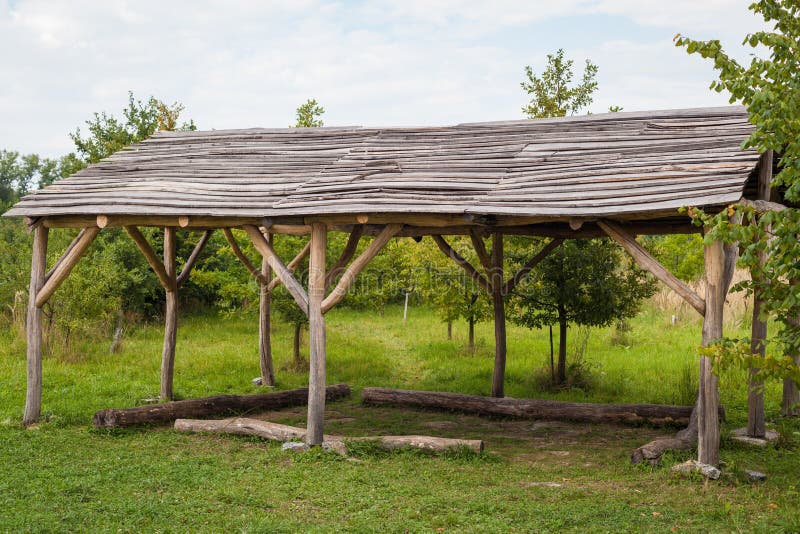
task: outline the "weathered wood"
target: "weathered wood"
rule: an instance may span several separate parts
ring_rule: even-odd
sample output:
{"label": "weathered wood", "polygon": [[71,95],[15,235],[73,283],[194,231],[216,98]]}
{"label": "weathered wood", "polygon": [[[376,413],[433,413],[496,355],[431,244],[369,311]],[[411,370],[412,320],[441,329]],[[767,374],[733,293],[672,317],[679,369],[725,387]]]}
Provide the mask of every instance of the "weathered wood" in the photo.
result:
{"label": "weathered wood", "polygon": [[484,269],[490,286],[494,287],[493,285],[492,270],[494,265],[492,259],[487,251],[482,235],[477,230],[477,229],[472,228],[469,234],[475,251],[480,263]]}
{"label": "weathered wood", "polygon": [[472,265],[448,244],[446,240],[440,235],[433,234],[432,237],[434,241],[442,252],[451,259],[458,265],[464,269],[470,276],[482,289],[488,293],[491,293],[491,288],[489,283],[484,276],[479,273],[476,268]]}
{"label": "weathered wood", "polygon": [[[179,432],[204,433],[217,433],[260,437],[268,440],[284,442],[296,440],[305,440],[307,436],[306,429],[250,418],[233,418],[221,420],[201,420],[181,419],[175,420],[174,429]],[[382,448],[389,450],[400,449],[408,447],[440,452],[465,448],[469,449],[476,453],[482,452],[484,447],[483,440],[470,440],[413,435],[409,436],[385,436],[347,437],[335,435],[324,435],[324,442],[330,445],[332,450],[342,453],[346,452],[346,442],[361,441],[373,442]]]}
{"label": "weathered wood", "polygon": [[[338,283],[321,304],[322,312],[326,313],[344,298],[357,276],[370,261],[377,255],[390,239],[396,235],[402,228],[402,224],[389,224],[384,229],[370,244],[359,257],[354,260],[342,275]],[[324,279],[323,281],[323,292],[324,290]]]}
{"label": "weathered wood", "polygon": [[257,279],[260,285],[264,285],[269,283],[260,270],[256,268],[250,260],[244,253],[239,246],[237,241],[230,228],[224,228],[223,233],[233,253],[245,267],[252,276]]}
{"label": "weathered wood", "polygon": [[180,273],[177,277],[176,283],[178,287],[181,287],[188,279],[195,264],[203,250],[207,244],[214,230],[205,230],[183,267]]}
{"label": "weathered wood", "polygon": [[310,259],[309,263],[308,308],[309,332],[309,393],[306,441],[308,445],[319,445],[323,442],[326,372],[326,329],[322,306],[325,293],[326,254],[327,242],[327,226],[322,223],[313,223],[312,227]]}
{"label": "weathered wood", "polygon": [[512,278],[507,281],[503,287],[502,292],[504,296],[509,295],[522,280],[526,277],[529,272],[554,250],[563,243],[563,239],[555,238],[557,239],[553,239],[523,265]]}
{"label": "weathered wood", "polygon": [[[272,271],[266,259],[262,257],[261,273],[265,281],[264,285],[259,283],[259,356],[261,375],[261,383],[265,386],[275,386],[275,379],[271,339],[271,299],[272,293],[268,286],[272,280]],[[273,244],[273,235],[267,232],[266,237],[267,242],[271,245]]]}
{"label": "weathered wood", "polygon": [[175,281],[167,275],[163,264],[139,229],[133,226],[124,226],[126,231],[136,244],[148,262],[161,283],[162,287],[169,291],[175,289]]}
{"label": "weathered wood", "polygon": [[654,258],[626,231],[620,226],[610,221],[602,220],[597,223],[605,232],[628,252],[640,268],[646,270],[652,274],[680,296],[697,311],[703,316],[706,312],[706,304],[701,297],[694,292],[690,287],[671,273]]}
{"label": "weathered wood", "polygon": [[327,290],[336,278],[347,265],[355,254],[360,240],[364,232],[365,226],[361,224],[353,227],[346,244],[340,256],[331,266],[326,273],[325,286]]}
{"label": "weathered wood", "polygon": [[[751,366],[748,372],[748,412],[747,435],[756,438],[763,438],[766,433],[766,420],[763,389],[764,385],[762,380],[756,379],[759,369]],[[753,308],[751,328],[751,342],[750,349],[752,353],[764,356],[766,352],[767,328],[767,321],[761,318],[764,302],[761,288],[755,287],[753,294]],[[773,152],[769,150],[761,156],[759,164],[759,173],[757,189],[757,200],[770,200],[772,195],[771,180],[772,182]],[[766,252],[760,251],[758,255],[758,262],[762,268],[767,261]],[[753,283],[757,286],[765,280],[752,272]]]}
{"label": "weathered wood", "polygon": [[173,396],[174,365],[178,323],[178,296],[176,280],[176,236],[174,227],[164,227],[164,270],[171,283],[170,288],[166,290],[165,314],[165,328],[162,354],[161,375],[160,396],[162,400],[172,400]]}
{"label": "weathered wood", "polygon": [[392,389],[375,387],[367,387],[362,390],[362,401],[367,404],[443,410],[482,415],[548,420],[566,420],[605,423],[647,424],[656,425],[683,425],[688,424],[693,407],[644,404],[602,404],[556,401],[551,400],[487,397],[457,393]]}
{"label": "weathered wood", "polygon": [[493,305],[495,340],[495,354],[492,379],[491,397],[503,398],[504,394],[504,382],[506,362],[506,322],[503,290],[504,272],[503,263],[504,255],[502,234],[492,233],[491,269],[487,273],[489,280]]}
{"label": "weathered wood", "polygon": [[[784,379],[782,394],[782,401],[781,410],[784,415],[789,416],[800,416],[800,386],[789,378]],[[800,316],[789,320],[792,326],[796,328],[800,328]],[[800,350],[791,355],[796,364],[800,366]]]}
{"label": "weathered wood", "polygon": [[[698,402],[698,461],[716,467],[719,463],[719,424],[718,415],[719,397],[717,376],[713,373],[711,359],[706,356],[700,356],[700,380]],[[726,293],[724,286],[724,251],[722,242],[717,240],[705,246],[706,296],[706,311],[703,324],[702,339],[703,346],[709,346],[723,337],[723,310]]]}
{"label": "weathered wood", "polygon": [[46,303],[69,275],[72,270],[94,240],[100,231],[100,228],[94,227],[88,227],[74,240],[74,246],[71,245],[55,266],[36,296],[36,306],[40,308]]}
{"label": "weathered wood", "polygon": [[308,313],[308,296],[305,290],[299,282],[294,278],[293,274],[283,262],[258,228],[251,225],[246,225],[242,228],[247,232],[256,248],[266,260],[276,275],[281,281],[295,300],[300,308],[306,313]]}
{"label": "weathered wood", "polygon": [[[287,265],[288,270],[293,274],[301,264],[305,258],[309,255],[310,249],[310,240],[304,246],[296,255]],[[269,282],[267,287],[270,292],[276,287],[282,283],[279,278],[275,278]]]}
{"label": "weathered wood", "polygon": [[[65,258],[69,256],[76,245],[83,240],[87,230],[87,227],[82,227],[80,231],[76,237],[72,240],[66,249],[61,256],[53,265],[47,272],[45,276],[45,280],[49,279],[55,271],[61,264]],[[34,228],[32,226],[31,230]]]}
{"label": "weathered wood", "polygon": [[42,308],[36,305],[37,296],[45,281],[49,229],[42,225],[36,225],[33,231],[33,244],[26,329],[27,347],[27,356],[26,365],[27,379],[26,400],[23,418],[23,424],[27,426],[37,422],[41,412],[42,388]]}
{"label": "weathered wood", "polygon": [[[251,395],[222,395],[121,409],[108,409],[99,411],[94,414],[93,423],[96,428],[105,428],[124,427],[145,424],[163,424],[182,418],[212,417],[259,411],[277,410],[289,407],[306,405],[308,400],[308,388],[298,388],[289,390]],[[326,398],[331,402],[351,395],[348,384],[339,384],[326,387]]]}

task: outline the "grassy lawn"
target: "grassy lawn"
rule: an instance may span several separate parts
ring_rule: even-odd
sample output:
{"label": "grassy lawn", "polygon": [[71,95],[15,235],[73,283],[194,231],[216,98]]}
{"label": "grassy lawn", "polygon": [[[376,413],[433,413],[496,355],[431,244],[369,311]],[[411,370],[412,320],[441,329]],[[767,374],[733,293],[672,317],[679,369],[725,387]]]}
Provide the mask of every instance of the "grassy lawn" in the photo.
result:
{"label": "grassy lawn", "polygon": [[[243,438],[178,434],[165,427],[102,433],[91,428],[91,414],[101,408],[134,406],[157,394],[162,332],[158,325],[140,327],[129,333],[121,354],[108,355],[108,343],[87,343],[74,355],[55,355],[44,360],[44,422],[33,431],[19,428],[24,398],[24,344],[5,331],[0,338],[0,531],[297,531],[601,531],[800,531],[800,423],[778,417],[779,386],[772,383],[767,390],[767,419],[782,430],[786,439],[766,450],[753,450],[731,442],[726,434],[747,420],[742,372],[722,376],[722,400],[729,412],[722,439],[725,474],[717,483],[674,477],[668,467],[694,454],[669,455],[660,468],[632,467],[627,460],[632,449],[666,431],[653,428],[505,420],[359,405],[360,387],[371,385],[487,394],[491,383],[492,324],[479,324],[477,353],[465,352],[465,325],[454,325],[455,340],[446,340],[446,328],[427,310],[413,308],[407,325],[402,323],[400,309],[389,308],[385,315],[340,309],[328,315],[328,383],[346,382],[355,389],[352,399],[329,404],[326,430],[347,435],[420,434],[485,439],[488,451],[482,455],[360,451],[345,459],[315,451],[301,455],[281,452],[279,445]],[[591,387],[554,393],[542,390],[538,377],[550,354],[546,333],[509,327],[508,396],[611,402],[684,403],[690,394],[701,324],[687,317],[672,326],[669,314],[649,308],[634,320],[624,345],[613,344],[614,329],[591,330],[584,358]],[[258,373],[255,317],[197,317],[184,319],[179,333],[175,388],[179,398],[263,391],[250,383]],[[306,375],[290,366],[291,330],[278,323],[274,337],[279,388],[304,386]],[[273,421],[303,425],[305,408],[258,415]],[[761,470],[770,476],[764,484],[749,483],[742,474],[744,469]]]}

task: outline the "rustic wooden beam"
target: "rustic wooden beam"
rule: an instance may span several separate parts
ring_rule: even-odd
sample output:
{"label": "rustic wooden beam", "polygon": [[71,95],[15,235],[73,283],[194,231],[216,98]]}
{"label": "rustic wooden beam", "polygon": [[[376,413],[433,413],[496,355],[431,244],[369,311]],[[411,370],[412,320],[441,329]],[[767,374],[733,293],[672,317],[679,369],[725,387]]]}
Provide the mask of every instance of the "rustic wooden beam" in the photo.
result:
{"label": "rustic wooden beam", "polygon": [[36,305],[36,297],[45,282],[48,238],[49,231],[47,227],[38,224],[33,231],[34,235],[31,264],[31,270],[26,328],[27,348],[26,368],[27,376],[26,402],[23,418],[23,424],[27,426],[37,422],[41,412],[42,388],[42,308]]}
{"label": "rustic wooden beam", "polygon": [[255,267],[251,261],[247,257],[240,248],[236,239],[229,228],[223,228],[223,234],[231,249],[234,254],[250,273],[253,277],[257,279],[260,285],[268,284],[268,282],[259,269]]}
{"label": "rustic wooden beam", "polygon": [[631,256],[640,268],[648,271],[678,294],[702,316],[706,313],[706,304],[701,297],[694,292],[690,287],[671,273],[645,250],[635,239],[635,238],[620,226],[610,221],[602,220],[597,223],[609,236],[620,244]]}
{"label": "rustic wooden beam", "polygon": [[[261,273],[266,283],[264,284],[259,284],[259,359],[261,374],[261,385],[266,386],[275,386],[275,376],[272,352],[271,335],[271,297],[272,293],[269,287],[272,277],[272,270],[266,258],[262,256]],[[267,232],[266,239],[269,244],[273,246],[273,234]]]}
{"label": "rustic wooden beam", "polygon": [[322,303],[322,312],[326,313],[346,296],[347,292],[355,280],[357,276],[370,261],[375,257],[391,238],[395,236],[402,228],[402,224],[388,224],[384,229],[370,244],[359,257],[354,260],[344,273],[336,286],[324,300]]}
{"label": "rustic wooden beam", "polygon": [[[763,381],[756,379],[759,369],[751,366],[748,370],[748,411],[747,436],[763,439],[766,433],[766,422],[763,387]],[[768,330],[767,321],[761,317],[764,304],[763,292],[758,286],[764,279],[751,271],[751,276],[756,287],[753,292],[753,307],[751,329],[751,342],[750,349],[753,354],[765,355]],[[772,195],[772,184],[773,152],[770,150],[761,155],[757,189],[757,199],[769,201]],[[759,251],[758,256],[758,261],[762,269],[768,259],[764,251]]]}
{"label": "rustic wooden beam", "polygon": [[173,288],[174,281],[167,274],[162,263],[147,240],[136,226],[124,226],[126,231],[136,244],[148,262],[161,283],[162,287],[169,291]]}
{"label": "rustic wooden beam", "polygon": [[82,228],[78,234],[70,243],[64,252],[61,256],[47,272],[45,276],[45,280],[49,279],[62,262],[66,256],[68,256],[73,248],[83,239],[83,237],[87,230],[87,228]]}
{"label": "rustic wooden beam", "polygon": [[504,381],[506,362],[506,322],[503,289],[504,270],[503,265],[504,255],[502,234],[494,233],[492,239],[491,265],[487,273],[490,278],[490,283],[493,306],[495,337],[495,355],[492,379],[491,397],[503,398],[504,394]]}
{"label": "rustic wooden beam", "polygon": [[[700,356],[700,379],[697,414],[698,418],[698,461],[715,466],[719,465],[719,421],[718,412],[719,404],[718,377],[713,373],[711,359],[706,356]],[[723,337],[723,310],[726,292],[724,285],[724,249],[721,241],[717,240],[705,246],[706,294],[706,306],[702,334],[702,345],[708,347]]]}
{"label": "rustic wooden beam", "polygon": [[292,273],[283,262],[275,251],[271,244],[269,244],[262,233],[256,226],[250,225],[246,225],[242,227],[248,234],[256,248],[266,260],[276,275],[281,281],[295,300],[300,308],[307,314],[309,302],[307,293],[300,283],[295,279]]}
{"label": "rustic wooden beam", "polygon": [[[258,419],[240,417],[221,420],[179,419],[175,421],[174,429],[179,432],[206,433],[215,433],[261,437],[268,440],[284,442],[307,439],[307,429],[265,421]],[[399,449],[408,447],[440,452],[467,448],[478,454],[483,451],[484,443],[480,440],[470,440],[414,435],[410,436],[384,436],[346,437],[326,434],[323,438],[329,449],[343,455],[347,453],[347,442],[360,441],[367,441],[387,450]]]}
{"label": "rustic wooden beam", "polygon": [[554,250],[563,243],[563,239],[557,238],[552,240],[535,255],[526,262],[514,275],[514,276],[505,283],[503,289],[503,295],[509,295],[522,280],[527,276],[529,272]]}
{"label": "rustic wooden beam", "polygon": [[[304,246],[289,263],[287,266],[288,270],[293,273],[295,272],[305,258],[309,255],[311,245],[309,240]],[[275,278],[268,283],[267,289],[270,291],[275,290],[273,289],[282,283],[282,282],[279,278]]]}
{"label": "rustic wooden beam", "polygon": [[327,233],[327,226],[323,223],[313,223],[312,227],[308,290],[309,348],[309,393],[306,441],[308,445],[320,445],[324,438],[324,421],[326,374],[326,329],[322,306],[325,295],[325,284]]}
{"label": "rustic wooden beam", "polygon": [[[471,229],[469,234],[475,251],[480,263],[483,267],[487,277],[490,286],[494,287],[493,277],[492,274],[493,264],[492,259],[487,251],[482,235],[475,228]],[[497,235],[495,233],[491,235]]]}
{"label": "rustic wooden beam", "polygon": [[346,244],[340,256],[331,266],[326,273],[325,286],[327,290],[335,279],[347,265],[355,254],[360,240],[364,233],[365,225],[361,224],[353,227]]}
{"label": "rustic wooden beam", "polygon": [[90,227],[81,232],[58,261],[51,273],[46,279],[46,282],[36,295],[36,306],[40,308],[46,303],[65,280],[101,230],[96,227]]}
{"label": "rustic wooden beam", "polygon": [[442,252],[453,260],[458,265],[463,268],[478,285],[488,293],[491,293],[491,288],[488,281],[478,272],[476,268],[472,265],[456,251],[452,248],[442,236],[434,234],[432,237],[434,241]]}
{"label": "rustic wooden beam", "polygon": [[176,234],[175,227],[164,227],[164,272],[170,281],[170,285],[166,292],[164,341],[162,355],[161,378],[160,396],[162,400],[172,400],[173,394],[174,361],[175,357],[178,322],[178,292],[176,280]]}
{"label": "rustic wooden beam", "polygon": [[181,287],[188,279],[193,268],[200,255],[204,249],[213,233],[213,230],[205,230],[183,267],[180,273],[177,277],[176,282],[178,287]]}
{"label": "rustic wooden beam", "polygon": [[[108,409],[97,411],[93,418],[93,425],[97,428],[117,428],[148,424],[159,424],[168,423],[180,418],[221,416],[258,411],[266,411],[306,405],[308,400],[308,387],[250,395],[221,395],[183,400],[122,409]],[[351,396],[350,387],[346,384],[339,384],[326,387],[326,399],[332,401]]]}

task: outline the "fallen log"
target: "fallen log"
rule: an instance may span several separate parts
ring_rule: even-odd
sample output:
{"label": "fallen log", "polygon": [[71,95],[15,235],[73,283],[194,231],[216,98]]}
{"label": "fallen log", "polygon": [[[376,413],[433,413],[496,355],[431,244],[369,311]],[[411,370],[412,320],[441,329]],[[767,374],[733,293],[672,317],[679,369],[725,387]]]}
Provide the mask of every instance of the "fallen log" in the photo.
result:
{"label": "fallen log", "polygon": [[[261,437],[268,440],[284,442],[298,440],[304,440],[306,436],[306,429],[249,418],[231,418],[220,420],[179,419],[175,421],[174,427],[176,431],[195,433],[218,433]],[[324,435],[323,442],[328,444],[331,449],[343,454],[346,449],[346,441],[373,441],[381,447],[388,450],[409,447],[441,452],[465,447],[477,453],[482,452],[484,445],[482,440],[471,440],[412,435],[401,436],[347,437],[332,435]]]}
{"label": "fallen log", "polygon": [[634,450],[631,455],[631,463],[635,465],[646,461],[652,465],[658,465],[664,453],[669,450],[688,450],[692,449],[697,445],[698,439],[698,429],[697,410],[693,408],[689,422],[687,427],[679,431],[673,436],[661,436],[650,442]]}
{"label": "fallen log", "polygon": [[[123,427],[144,424],[168,423],[180,418],[217,416],[239,414],[256,410],[260,411],[307,405],[308,399],[308,387],[261,394],[239,396],[235,395],[222,395],[163,403],[124,409],[107,409],[96,412],[93,419],[94,426],[98,428]],[[350,396],[350,388],[346,383],[326,387],[326,400],[332,401]]]}
{"label": "fallen log", "polygon": [[[599,423],[649,424],[654,426],[675,425],[685,426],[689,423],[693,407],[687,406],[655,405],[651,404],[607,404],[568,402],[536,399],[495,398],[455,393],[391,389],[387,388],[368,387],[362,390],[362,401],[367,404],[386,405],[446,410],[472,414],[513,417],[517,418],[547,420],[564,420]],[[724,417],[724,410],[720,407],[721,417]]]}

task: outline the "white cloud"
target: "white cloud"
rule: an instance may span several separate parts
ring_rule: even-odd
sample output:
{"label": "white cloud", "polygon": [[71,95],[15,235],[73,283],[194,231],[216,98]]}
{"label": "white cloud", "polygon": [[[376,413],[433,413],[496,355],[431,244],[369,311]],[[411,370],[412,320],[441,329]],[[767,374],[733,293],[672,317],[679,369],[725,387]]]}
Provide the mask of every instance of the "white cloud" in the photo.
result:
{"label": "white cloud", "polygon": [[[674,48],[670,40],[676,29],[700,37],[719,35],[736,41],[757,22],[742,2],[722,0],[703,1],[565,0],[558,2],[419,0],[386,0],[358,3],[317,0],[257,2],[238,0],[222,3],[209,0],[163,2],[126,0],[57,2],[53,0],[21,0],[13,5],[0,0],[0,125],[0,147],[57,155],[71,149],[67,134],[97,110],[119,111],[131,90],[142,99],[152,94],[164,100],[184,102],[188,114],[203,128],[286,126],[292,122],[295,106],[314,96],[326,107],[326,123],[377,125],[435,124],[518,118],[526,96],[518,89],[525,63],[540,69],[546,53],[557,47],[538,35],[542,24],[592,24],[587,15],[611,15],[646,29],[637,37],[620,36],[618,27],[602,28],[603,39],[566,47],[578,66],[586,56],[600,65],[600,88],[594,108],[598,112],[615,103],[629,110],[724,103],[725,99],[706,90],[713,73],[707,64]],[[505,31],[523,32],[525,43],[505,39]]]}

